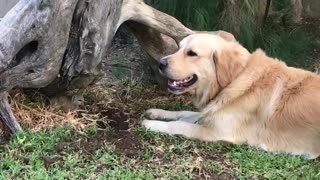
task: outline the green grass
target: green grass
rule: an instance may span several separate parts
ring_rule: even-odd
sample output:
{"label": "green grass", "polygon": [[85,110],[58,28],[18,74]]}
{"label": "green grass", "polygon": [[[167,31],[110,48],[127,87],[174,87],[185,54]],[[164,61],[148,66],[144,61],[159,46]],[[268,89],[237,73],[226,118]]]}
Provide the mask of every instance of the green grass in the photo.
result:
{"label": "green grass", "polygon": [[[143,147],[141,149],[142,153],[139,157],[132,158],[122,155],[115,151],[111,145],[100,148],[91,156],[85,155],[78,151],[68,150],[62,153],[57,153],[55,149],[56,143],[63,141],[71,142],[84,137],[94,135],[87,134],[77,135],[68,129],[57,129],[51,132],[33,133],[28,132],[23,133],[12,139],[8,145],[1,146],[0,179],[61,179],[68,178],[77,179],[81,178],[90,179],[153,179],[157,177],[167,179],[190,179],[195,176],[194,171],[200,170],[214,174],[219,174],[228,173],[243,179],[256,177],[270,179],[320,179],[320,164],[315,161],[309,161],[296,157],[281,155],[275,155],[244,146],[223,146],[210,143],[203,143],[196,141],[187,140],[180,137],[172,137],[146,131],[142,129],[136,129],[135,132],[142,140]],[[44,162],[44,158],[59,158],[60,160],[46,168]]]}
{"label": "green grass", "polygon": [[270,153],[244,146],[239,146],[231,149],[227,156],[230,160],[232,162],[239,166],[235,170],[239,177],[240,178],[256,177],[260,177],[268,179],[320,179],[320,166],[318,161],[312,161],[306,160],[302,158],[286,155],[275,155]]}
{"label": "green grass", "polygon": [[207,0],[201,0],[201,4],[196,0],[188,0],[187,2],[183,0],[152,0],[151,4],[155,6],[156,8],[169,14],[180,20],[182,22],[187,26],[193,29],[198,30],[210,30],[218,25],[219,19],[219,15],[217,15],[221,13],[221,2],[217,1]]}
{"label": "green grass", "polygon": [[[140,130],[137,132],[143,138],[147,139],[142,150],[143,154],[138,158],[129,158],[119,154],[110,146],[106,146],[96,151],[93,155],[89,157],[79,152],[71,150],[61,154],[56,153],[55,147],[57,142],[66,141],[65,137],[69,137],[68,141],[75,141],[89,135],[88,134],[73,136],[69,129],[57,129],[53,131],[45,133],[23,133],[12,139],[8,145],[2,146],[2,151],[0,154],[1,160],[0,167],[2,171],[0,173],[0,179],[10,179],[15,178],[20,179],[62,179],[70,177],[77,179],[81,178],[90,179],[152,179],[156,176],[177,179],[184,179],[193,177],[191,171],[194,162],[191,154],[181,155],[186,148],[193,148],[192,142],[184,142],[175,138],[168,138],[168,144],[164,144],[161,136]],[[153,158],[157,150],[154,148],[159,147],[167,148],[170,142],[172,143],[181,142],[175,146],[170,147],[170,151],[164,153],[161,161],[168,160],[169,163],[165,164],[161,167],[158,167]],[[46,168],[44,160],[45,158],[53,159],[56,158],[62,159]],[[171,168],[172,165],[176,165],[180,167]],[[140,165],[136,165],[138,159]],[[26,164],[25,159],[29,159]],[[97,169],[103,167],[101,171]]]}
{"label": "green grass", "polygon": [[[261,48],[265,49],[268,54],[273,57],[276,57],[280,59],[285,61],[289,66],[300,67],[310,69],[313,65],[313,61],[312,63],[309,56],[308,58],[308,50],[310,53],[315,44],[310,36],[306,36],[305,32],[301,28],[297,28],[290,31],[283,31],[279,30],[278,32],[266,31],[264,35],[260,39],[262,46]],[[273,27],[276,28],[278,27]]]}

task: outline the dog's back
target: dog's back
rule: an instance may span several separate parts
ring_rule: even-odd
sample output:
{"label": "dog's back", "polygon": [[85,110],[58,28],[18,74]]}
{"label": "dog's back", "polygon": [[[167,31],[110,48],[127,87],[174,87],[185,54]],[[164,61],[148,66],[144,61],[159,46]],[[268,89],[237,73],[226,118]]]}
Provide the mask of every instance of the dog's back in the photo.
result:
{"label": "dog's back", "polygon": [[258,118],[259,117],[265,122],[259,122],[261,126],[258,130],[258,136],[267,150],[272,151],[286,151],[295,154],[304,154],[310,158],[317,157],[320,153],[320,76],[314,73],[300,69],[292,68],[287,66],[283,63],[268,57],[262,52],[256,52],[257,54],[253,53],[254,65],[260,64],[260,68],[265,68],[255,83],[256,88],[260,89],[260,92],[256,94],[261,101]]}
{"label": "dog's back", "polygon": [[289,86],[284,90],[278,104],[274,114],[271,118],[271,122],[270,125],[274,127],[275,130],[280,132],[278,138],[284,138],[288,137],[286,140],[293,150],[293,152],[295,148],[298,152],[300,148],[311,153],[309,156],[318,156],[320,153],[320,86],[320,80],[319,76],[307,73],[300,76],[304,77],[300,80],[294,80],[296,75],[289,76],[288,82]]}

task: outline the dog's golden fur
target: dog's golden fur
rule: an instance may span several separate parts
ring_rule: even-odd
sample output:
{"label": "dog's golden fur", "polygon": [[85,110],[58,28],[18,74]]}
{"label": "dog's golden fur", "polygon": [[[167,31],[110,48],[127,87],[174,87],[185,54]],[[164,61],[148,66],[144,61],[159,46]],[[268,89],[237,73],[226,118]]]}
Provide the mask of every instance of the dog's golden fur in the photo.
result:
{"label": "dog's golden fur", "polygon": [[[197,82],[183,91],[194,94],[194,104],[200,109],[200,113],[192,112],[173,112],[156,109],[147,110],[146,117],[154,120],[145,120],[141,123],[148,129],[173,134],[179,134],[191,138],[208,141],[226,141],[236,144],[246,143],[250,145],[259,147],[268,151],[289,153],[314,158],[318,157],[320,153],[320,76],[314,73],[300,69],[289,67],[281,61],[269,57],[261,50],[250,53],[234,39],[232,35],[226,32],[221,31],[212,34],[202,33],[191,35],[183,40],[180,44],[180,49],[175,53],[167,57],[168,66],[163,74],[170,79],[183,79],[195,74],[198,78]],[[158,121],[157,120],[168,119],[179,120],[168,122]],[[187,55],[191,50],[194,54],[191,56]]]}

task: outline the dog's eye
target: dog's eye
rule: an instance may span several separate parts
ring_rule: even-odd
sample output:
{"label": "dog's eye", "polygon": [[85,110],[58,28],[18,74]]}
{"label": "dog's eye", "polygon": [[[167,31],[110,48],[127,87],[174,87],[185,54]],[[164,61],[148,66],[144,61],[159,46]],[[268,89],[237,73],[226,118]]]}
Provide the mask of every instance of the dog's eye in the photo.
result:
{"label": "dog's eye", "polygon": [[197,53],[193,52],[195,51],[189,50],[187,53],[188,56],[197,56]]}

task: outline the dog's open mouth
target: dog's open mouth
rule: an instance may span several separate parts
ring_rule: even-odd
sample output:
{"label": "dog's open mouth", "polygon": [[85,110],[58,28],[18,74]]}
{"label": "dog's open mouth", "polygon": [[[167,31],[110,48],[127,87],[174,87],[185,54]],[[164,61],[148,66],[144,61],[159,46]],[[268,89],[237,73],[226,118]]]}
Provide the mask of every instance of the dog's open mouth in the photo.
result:
{"label": "dog's open mouth", "polygon": [[196,75],[193,75],[185,79],[180,80],[176,80],[170,79],[168,81],[168,88],[171,92],[176,93],[182,93],[188,88],[194,84],[198,79]]}

